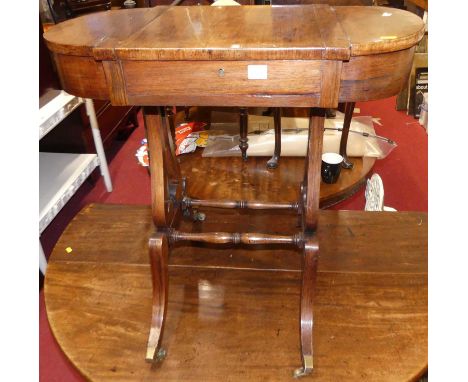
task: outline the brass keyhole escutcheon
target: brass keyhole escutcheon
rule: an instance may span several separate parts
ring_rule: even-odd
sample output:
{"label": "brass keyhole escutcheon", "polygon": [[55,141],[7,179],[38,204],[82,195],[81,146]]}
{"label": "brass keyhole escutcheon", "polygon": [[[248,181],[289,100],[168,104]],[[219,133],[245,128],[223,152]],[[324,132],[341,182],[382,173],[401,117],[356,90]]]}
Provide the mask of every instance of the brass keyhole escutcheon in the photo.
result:
{"label": "brass keyhole escutcheon", "polygon": [[219,78],[220,77],[224,77],[224,75],[225,73],[223,68],[220,68],[218,71]]}

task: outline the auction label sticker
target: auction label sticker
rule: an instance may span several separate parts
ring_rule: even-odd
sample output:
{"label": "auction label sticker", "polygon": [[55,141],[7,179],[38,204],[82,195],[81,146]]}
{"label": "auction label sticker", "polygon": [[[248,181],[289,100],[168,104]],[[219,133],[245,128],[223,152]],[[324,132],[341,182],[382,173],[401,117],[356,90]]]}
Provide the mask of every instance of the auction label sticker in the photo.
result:
{"label": "auction label sticker", "polygon": [[268,79],[268,65],[248,65],[248,79],[264,79],[262,80]]}

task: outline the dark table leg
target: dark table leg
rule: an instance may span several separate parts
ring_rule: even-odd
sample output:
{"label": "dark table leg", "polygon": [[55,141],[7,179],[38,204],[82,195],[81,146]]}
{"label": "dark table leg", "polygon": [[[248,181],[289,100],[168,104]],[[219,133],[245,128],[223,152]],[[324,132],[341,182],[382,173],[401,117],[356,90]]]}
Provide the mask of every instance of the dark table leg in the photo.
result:
{"label": "dark table leg", "polygon": [[242,107],[244,108],[240,108],[240,137],[239,142],[240,142],[239,146],[241,150],[243,160],[247,160],[248,138],[247,139],[248,123],[248,108]]}
{"label": "dark table leg", "polygon": [[275,142],[274,153],[271,159],[267,163],[267,169],[274,169],[278,167],[278,164],[281,153],[281,108],[274,108],[274,120],[275,138]]}
{"label": "dark table leg", "polygon": [[340,154],[344,159],[342,165],[343,168],[347,169],[351,169],[354,165],[349,160],[346,152],[349,132],[351,121],[355,106],[355,102],[346,102],[344,110],[345,115],[344,118],[344,122],[342,132],[340,143]]}

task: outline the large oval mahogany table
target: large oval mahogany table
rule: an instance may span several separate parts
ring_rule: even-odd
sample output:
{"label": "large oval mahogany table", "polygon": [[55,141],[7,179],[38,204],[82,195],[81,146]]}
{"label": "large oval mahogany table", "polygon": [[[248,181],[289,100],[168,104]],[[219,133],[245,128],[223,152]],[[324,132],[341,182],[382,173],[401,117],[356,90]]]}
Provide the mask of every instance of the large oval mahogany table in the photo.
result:
{"label": "large oval mahogany table", "polygon": [[[291,247],[261,247],[254,251],[246,247],[215,247],[210,245],[180,246],[173,249],[169,262],[170,282],[167,319],[163,344],[168,356],[161,365],[146,364],[144,359],[151,308],[151,274],[147,250],[147,239],[153,230],[149,206],[94,204],[88,206],[77,215],[60,238],[49,260],[44,289],[48,319],[54,336],[64,353],[88,381],[130,382],[151,381],[231,381],[235,382],[292,381],[291,371],[300,361],[298,307],[301,289],[301,252]],[[391,382],[414,381],[427,370],[428,287],[427,282],[427,214],[414,212],[320,211],[318,233],[321,247],[314,312],[314,371],[308,379],[315,381]],[[212,212],[205,221],[196,223],[196,231],[210,231],[221,225],[229,229],[245,225],[245,213],[233,211]],[[266,228],[275,220],[275,232],[294,232],[295,215],[266,211],[250,220],[249,227]],[[190,229],[191,222],[184,221],[184,228]],[[264,160],[259,160],[257,166],[264,168]]]}
{"label": "large oval mahogany table", "polygon": [[[187,241],[217,244],[270,245],[288,244],[298,247],[302,252],[302,284],[300,312],[300,339],[303,366],[294,372],[295,377],[307,375],[313,370],[313,307],[319,249],[317,230],[319,203],[320,173],[325,108],[336,108],[339,102],[354,102],[393,96],[406,84],[411,67],[415,46],[423,36],[424,26],[421,19],[408,12],[383,7],[333,7],[326,5],[300,5],[296,6],[188,7],[162,7],[98,13],[67,21],[48,30],[44,36],[49,48],[53,53],[64,90],[76,96],[99,99],[109,99],[113,105],[144,105],[150,160],[152,195],[152,219],[156,229],[148,240],[153,284],[153,310],[146,355],[147,361],[161,362],[166,355],[162,342],[168,295],[168,256],[173,247]],[[266,107],[310,107],[308,153],[298,200],[271,203],[263,194],[260,200],[219,200],[196,199],[187,192],[190,186],[182,176],[173,149],[172,139],[164,113],[167,105]],[[288,211],[299,216],[300,224],[292,233],[277,232],[272,223],[270,233],[246,231],[234,232],[202,232],[181,229],[182,216],[201,217],[194,210],[204,208]],[[240,126],[245,128],[247,116],[243,115]],[[264,349],[271,353],[279,349]]]}

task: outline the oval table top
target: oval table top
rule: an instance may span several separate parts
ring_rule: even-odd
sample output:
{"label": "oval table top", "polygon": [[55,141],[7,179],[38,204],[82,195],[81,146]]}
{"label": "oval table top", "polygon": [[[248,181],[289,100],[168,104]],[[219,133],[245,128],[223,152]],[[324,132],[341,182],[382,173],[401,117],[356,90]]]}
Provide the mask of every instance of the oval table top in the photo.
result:
{"label": "oval table top", "polygon": [[[64,353],[87,379],[94,381],[292,381],[292,370],[300,365],[299,336],[299,307],[301,276],[301,254],[291,248],[259,246],[256,250],[225,246],[177,246],[170,257],[168,314],[163,343],[169,355],[158,368],[144,361],[151,314],[151,280],[147,249],[148,238],[152,228],[150,206],[90,205],[80,212],[66,229],[52,253],[45,281],[45,297],[48,319],[53,333]],[[415,381],[427,368],[427,214],[348,211],[320,211],[319,224],[320,257],[314,318],[314,372],[303,380],[326,381]],[[207,221],[196,223],[195,231],[242,228],[249,230],[251,225],[284,233],[292,232],[298,217],[293,214],[263,212],[246,221],[242,210],[222,213],[210,213]],[[181,229],[188,230],[193,224],[189,222]]]}
{"label": "oval table top", "polygon": [[421,18],[409,12],[391,8],[352,6],[332,7],[328,5],[316,5],[219,7],[207,6],[189,6],[142,8],[94,13],[66,21],[50,28],[43,36],[52,52],[68,55],[93,56],[97,59],[153,60],[189,60],[322,59],[347,60],[352,56],[357,56],[398,51],[412,47],[421,39],[424,33],[424,25]]}

